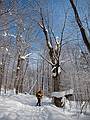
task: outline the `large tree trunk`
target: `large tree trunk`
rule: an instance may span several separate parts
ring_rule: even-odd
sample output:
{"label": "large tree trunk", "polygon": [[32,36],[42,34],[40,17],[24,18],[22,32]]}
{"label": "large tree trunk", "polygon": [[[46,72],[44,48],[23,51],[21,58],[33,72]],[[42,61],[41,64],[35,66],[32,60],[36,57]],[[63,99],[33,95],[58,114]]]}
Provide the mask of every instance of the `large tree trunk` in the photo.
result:
{"label": "large tree trunk", "polygon": [[[56,92],[58,92],[62,89],[60,83],[60,74],[62,74],[58,72],[59,66],[60,68],[59,63],[59,59],[56,66],[56,68],[53,72],[55,75],[56,73],[56,76],[52,76],[53,82],[54,87],[53,85],[53,91]],[[60,107],[61,104],[59,99],[54,97],[53,101],[54,99],[54,104],[58,107]],[[53,69],[53,66],[52,67]]]}
{"label": "large tree trunk", "polygon": [[80,30],[83,40],[89,52],[90,52],[90,42],[87,37],[85,30],[80,19],[77,9],[75,5],[74,0],[70,0],[70,2],[72,6],[74,12],[75,18]]}
{"label": "large tree trunk", "polygon": [[53,69],[55,67],[56,67],[53,71],[52,75],[53,83],[54,86],[53,87],[54,89],[52,90],[56,92],[60,90],[59,84],[60,78],[60,76],[58,72],[59,64],[59,59],[57,63],[54,67],[53,65],[52,68]]}
{"label": "large tree trunk", "polygon": [[[53,41],[50,36],[50,32],[49,34],[48,30],[45,25],[42,13],[42,9],[41,11],[41,15],[40,13],[42,19],[39,23],[39,25],[42,29],[45,36],[46,42],[47,48],[48,46],[49,53],[50,61],[47,61],[51,64],[52,68],[52,74],[53,88],[54,93],[55,92],[59,92],[60,90],[60,78],[61,70],[59,73],[60,67],[59,60],[61,51],[61,47],[63,34],[64,28],[65,28],[66,18],[65,19],[63,29],[61,35],[61,41],[56,39],[57,38],[53,38],[55,39],[55,46],[52,45],[52,41]],[[54,103],[56,106],[60,106],[59,105],[58,99],[54,99]]]}

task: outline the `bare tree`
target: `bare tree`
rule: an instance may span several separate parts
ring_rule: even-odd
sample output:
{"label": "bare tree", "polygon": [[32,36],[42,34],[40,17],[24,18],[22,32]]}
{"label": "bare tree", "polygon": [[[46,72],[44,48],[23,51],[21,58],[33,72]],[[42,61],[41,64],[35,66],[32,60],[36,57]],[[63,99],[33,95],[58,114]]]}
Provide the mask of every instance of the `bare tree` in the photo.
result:
{"label": "bare tree", "polygon": [[74,0],[70,0],[70,2],[72,6],[74,12],[75,18],[80,30],[83,40],[89,52],[90,52],[90,43],[86,34],[86,32],[85,28],[84,28],[78,13],[77,9],[75,5]]}
{"label": "bare tree", "polygon": [[[53,83],[54,87],[53,85],[53,91],[60,91],[60,89],[62,89],[60,85],[60,81],[61,67],[59,61],[60,56],[61,52],[61,47],[63,38],[63,34],[65,27],[66,20],[67,18],[67,14],[65,14],[65,19],[63,27],[61,34],[61,40],[58,38],[56,38],[51,28],[51,34],[53,35],[55,42],[55,48],[53,45],[53,41],[48,29],[45,24],[45,21],[43,16],[42,9],[40,9],[41,22],[40,20],[39,25],[43,31],[44,35],[45,35],[46,43],[47,46],[49,50],[50,61],[46,61],[49,62],[51,64],[52,68],[52,75]],[[59,106],[58,105],[58,101],[56,100],[54,100],[55,105]]]}

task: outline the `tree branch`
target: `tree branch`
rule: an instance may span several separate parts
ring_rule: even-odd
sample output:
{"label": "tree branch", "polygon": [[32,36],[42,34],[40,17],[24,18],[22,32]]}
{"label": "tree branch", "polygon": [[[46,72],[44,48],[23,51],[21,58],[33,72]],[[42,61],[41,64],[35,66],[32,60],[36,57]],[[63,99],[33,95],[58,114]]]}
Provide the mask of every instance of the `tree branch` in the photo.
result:
{"label": "tree branch", "polygon": [[74,3],[74,0],[70,0],[71,5],[73,9],[76,21],[79,27],[83,40],[89,52],[90,52],[90,42],[89,42],[85,32],[86,31],[83,26],[81,21],[76,7]]}
{"label": "tree branch", "polygon": [[[52,46],[50,41],[49,40],[48,35],[48,31],[46,27],[45,26],[43,17],[42,13],[42,9],[40,9],[40,15],[42,20],[38,23],[39,25],[42,29],[44,33],[46,40],[47,45],[50,50],[52,49]],[[50,44],[49,45],[49,43],[50,43]]]}
{"label": "tree branch", "polygon": [[40,56],[50,64],[54,66],[56,64],[54,64],[50,61],[45,58],[45,57],[40,54]]}

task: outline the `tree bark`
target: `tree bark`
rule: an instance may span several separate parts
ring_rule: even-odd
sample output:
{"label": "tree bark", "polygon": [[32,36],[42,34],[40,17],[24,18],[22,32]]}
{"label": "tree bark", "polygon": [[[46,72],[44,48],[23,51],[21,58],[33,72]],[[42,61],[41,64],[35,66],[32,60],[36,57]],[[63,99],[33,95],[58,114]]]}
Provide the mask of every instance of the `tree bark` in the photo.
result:
{"label": "tree bark", "polygon": [[75,18],[80,30],[83,40],[89,52],[90,52],[90,43],[86,35],[85,30],[80,19],[77,9],[74,3],[74,0],[70,0],[70,2],[72,6],[74,12]]}

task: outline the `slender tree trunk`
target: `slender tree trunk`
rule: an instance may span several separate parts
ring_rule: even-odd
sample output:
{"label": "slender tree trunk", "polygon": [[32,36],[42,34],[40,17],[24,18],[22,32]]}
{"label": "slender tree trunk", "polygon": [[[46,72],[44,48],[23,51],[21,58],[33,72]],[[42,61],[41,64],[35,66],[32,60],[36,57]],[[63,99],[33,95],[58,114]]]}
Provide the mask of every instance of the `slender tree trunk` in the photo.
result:
{"label": "slender tree trunk", "polygon": [[6,56],[4,60],[4,54],[2,54],[2,59],[1,66],[0,70],[1,69],[0,73],[1,71],[0,78],[1,76],[0,83],[0,90],[1,92],[2,85],[4,82],[4,76],[5,70],[5,66]]}
{"label": "slender tree trunk", "polygon": [[30,61],[27,61],[26,66],[24,73],[23,75],[22,73],[21,79],[21,83],[19,87],[19,92],[22,93],[23,91],[23,84],[26,72],[28,67],[28,62]]}
{"label": "slender tree trunk", "polygon": [[45,73],[44,68],[44,59],[43,61],[42,65],[43,63],[42,70],[42,83],[41,81],[42,87],[42,91],[44,88],[43,89],[44,85],[44,71]]}
{"label": "slender tree trunk", "polygon": [[20,59],[20,55],[19,54],[18,59],[16,71],[16,78],[14,82],[14,87],[16,90],[16,94],[18,94],[18,90],[19,80],[20,66],[20,61],[21,63]]}
{"label": "slender tree trunk", "polygon": [[36,88],[36,90],[40,89],[38,88],[39,86],[39,74],[38,76],[39,72],[38,66],[39,62],[37,60],[37,71],[36,75],[37,73],[36,77],[37,81]]}
{"label": "slender tree trunk", "polygon": [[2,73],[3,75],[2,67],[2,63],[0,66],[0,95],[1,93],[2,82],[2,78],[3,76]]}

